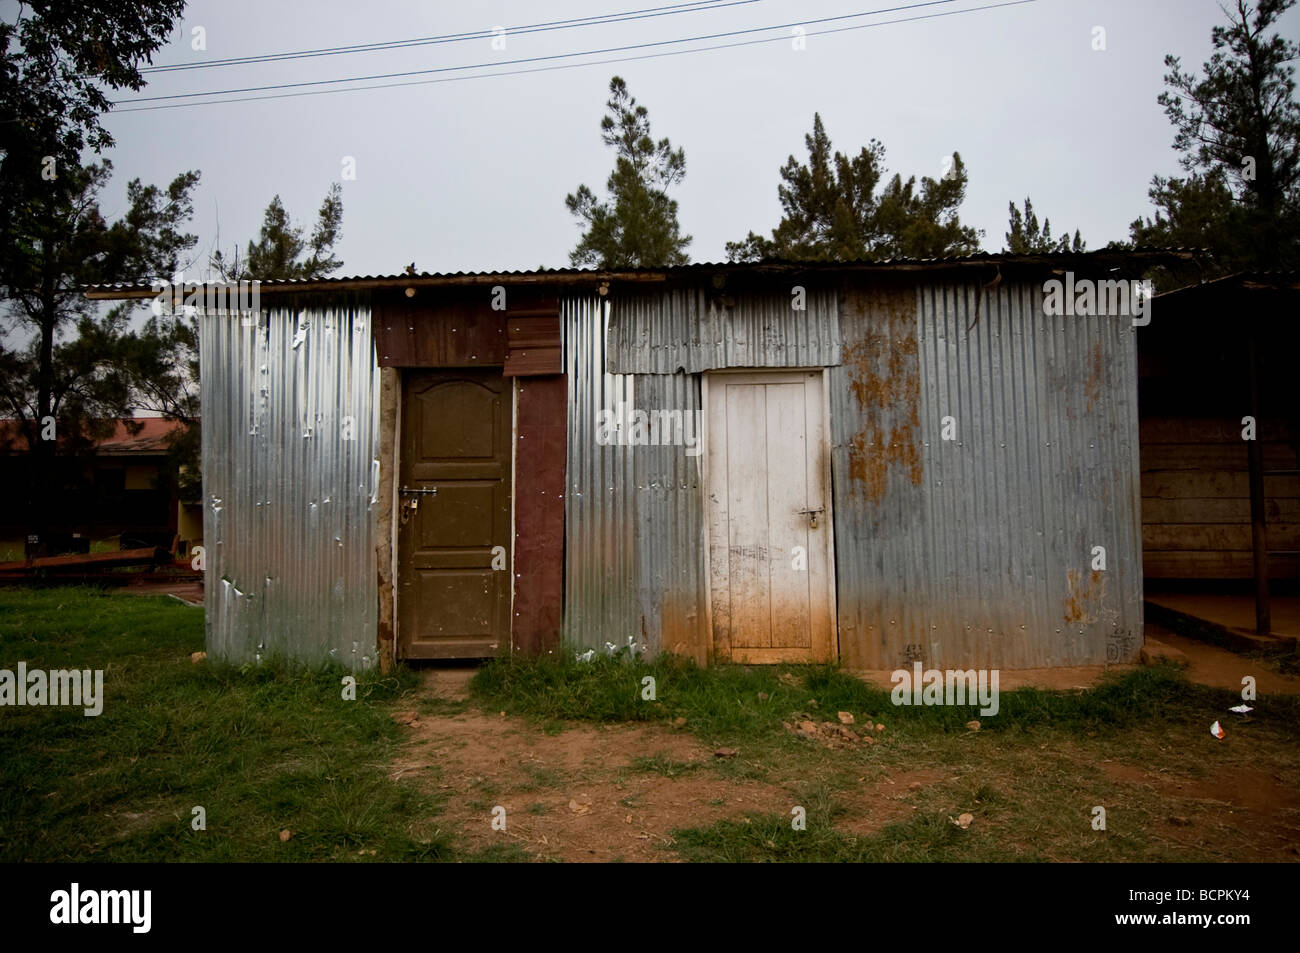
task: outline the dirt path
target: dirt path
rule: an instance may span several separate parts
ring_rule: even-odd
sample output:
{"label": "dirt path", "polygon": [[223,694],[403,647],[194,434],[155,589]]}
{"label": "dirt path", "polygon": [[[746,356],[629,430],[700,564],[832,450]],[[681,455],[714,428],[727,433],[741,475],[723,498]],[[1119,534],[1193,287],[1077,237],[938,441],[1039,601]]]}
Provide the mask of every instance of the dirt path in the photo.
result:
{"label": "dirt path", "polygon": [[1191,681],[1213,687],[1239,692],[1242,688],[1242,678],[1249,675],[1255,678],[1257,692],[1261,697],[1270,694],[1300,694],[1300,677],[1280,674],[1248,656],[1238,654],[1216,646],[1193,640],[1163,629],[1157,636],[1159,640],[1181,652],[1187,659],[1187,675]]}
{"label": "dirt path", "polygon": [[[398,714],[409,735],[391,769],[393,777],[413,781],[446,798],[436,824],[470,852],[513,844],[538,861],[677,861],[672,832],[679,828],[701,828],[722,820],[743,820],[747,814],[787,816],[810,782],[808,765],[748,763],[745,750],[720,754],[689,731],[668,726],[569,724],[554,734],[524,719],[470,709],[451,714]],[[1240,859],[1300,861],[1300,797],[1286,780],[1295,777],[1296,759],[1288,752],[1259,749],[1242,762],[1207,765],[1200,761],[1165,771],[1107,759],[1099,764],[1081,750],[1076,761],[1083,779],[1097,766],[1106,778],[1123,789],[1122,799],[1148,806],[1160,830],[1150,832],[1176,850],[1204,851],[1215,857],[1240,845]],[[854,770],[848,753],[831,752],[822,764],[867,776],[838,780],[833,796],[844,809],[834,826],[845,833],[867,836],[929,804],[957,769],[915,769],[905,762]],[[1300,691],[1300,679],[1277,675],[1243,657],[1170,634],[1162,637],[1186,654],[1192,679],[1226,689],[1240,688],[1241,674],[1255,674],[1261,694]],[[426,670],[424,694],[445,700],[464,701],[473,668]],[[1093,684],[1101,669],[1016,674],[1002,688],[1030,685],[1067,689]],[[1017,781],[998,763],[989,763],[980,778],[1014,791]],[[505,831],[492,827],[496,808],[505,809]]]}
{"label": "dirt path", "polygon": [[[450,795],[440,823],[472,850],[500,843],[504,833],[492,827],[493,807],[506,809],[506,838],[539,860],[586,861],[676,861],[671,833],[675,828],[704,826],[725,819],[742,820],[747,813],[786,815],[798,801],[796,790],[804,777],[773,783],[723,776],[709,768],[720,755],[687,731],[646,725],[569,725],[559,734],[548,734],[520,719],[469,712],[447,716],[419,716],[409,726],[410,738],[392,769],[394,777],[418,777],[436,791]],[[869,783],[844,800],[848,809],[841,828],[856,834],[869,834],[916,809],[907,802],[923,787],[941,778],[943,771],[903,771]],[[471,671],[437,669],[426,674],[426,688],[434,697],[461,699]],[[726,755],[739,776],[746,772],[745,752]],[[637,759],[652,759],[658,768],[647,770]]]}
{"label": "dirt path", "polygon": [[169,595],[191,606],[204,606],[204,592],[201,580],[185,577],[174,580],[133,580],[119,591],[135,595]]}
{"label": "dirt path", "polygon": [[[696,775],[689,767],[713,756],[688,735],[663,729],[577,726],[551,736],[511,719],[472,714],[421,720],[412,730],[408,761],[395,766],[397,771],[419,770],[419,765],[438,765],[437,789],[453,793],[444,818],[458,838],[474,849],[502,840],[502,832],[492,829],[493,808],[506,809],[506,837],[540,859],[613,861],[672,859],[663,853],[670,829],[732,815],[745,809],[771,811],[784,801],[782,790],[764,785],[736,784]],[[659,756],[683,765],[681,778],[628,771],[634,756]]]}

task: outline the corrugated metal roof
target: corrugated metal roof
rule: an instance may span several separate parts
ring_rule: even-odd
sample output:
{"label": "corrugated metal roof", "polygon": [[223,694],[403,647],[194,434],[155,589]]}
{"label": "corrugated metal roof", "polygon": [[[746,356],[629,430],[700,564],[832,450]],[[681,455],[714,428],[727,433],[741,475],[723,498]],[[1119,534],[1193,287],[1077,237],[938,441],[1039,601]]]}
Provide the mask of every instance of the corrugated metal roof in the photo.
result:
{"label": "corrugated metal roof", "polygon": [[[532,270],[424,272],[300,279],[274,279],[259,281],[260,292],[283,293],[435,285],[469,285],[505,281],[552,282],[562,284],[608,281],[646,281],[715,273],[753,275],[852,270],[904,271],[953,268],[990,264],[1058,268],[1073,262],[1114,263],[1187,259],[1208,253],[1203,249],[1138,247],[1133,249],[1023,255],[983,252],[972,255],[922,259],[896,258],[880,260],[824,261],[798,261],[770,259],[759,262],[703,262],[661,268],[615,269],[545,268]],[[92,285],[82,290],[89,297],[106,299],[155,296],[159,293],[153,279],[139,279],[132,281]]]}
{"label": "corrugated metal roof", "polygon": [[1232,290],[1263,291],[1300,291],[1300,270],[1275,269],[1239,272],[1202,282],[1167,291],[1157,295],[1154,300],[1164,300],[1183,299],[1206,294],[1214,294]]}

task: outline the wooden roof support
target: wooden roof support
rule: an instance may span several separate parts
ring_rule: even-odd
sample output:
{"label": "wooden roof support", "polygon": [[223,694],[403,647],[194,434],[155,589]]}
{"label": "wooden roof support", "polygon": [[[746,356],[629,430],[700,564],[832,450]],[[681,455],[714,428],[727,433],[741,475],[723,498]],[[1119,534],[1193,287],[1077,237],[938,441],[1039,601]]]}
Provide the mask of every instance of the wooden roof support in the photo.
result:
{"label": "wooden roof support", "polygon": [[1256,633],[1267,636],[1271,629],[1271,612],[1268,573],[1268,555],[1266,541],[1266,518],[1263,477],[1263,452],[1258,430],[1260,422],[1257,329],[1256,314],[1252,314],[1248,322],[1248,363],[1249,413],[1256,426],[1255,439],[1247,440],[1250,505],[1252,529],[1252,551],[1256,612]]}

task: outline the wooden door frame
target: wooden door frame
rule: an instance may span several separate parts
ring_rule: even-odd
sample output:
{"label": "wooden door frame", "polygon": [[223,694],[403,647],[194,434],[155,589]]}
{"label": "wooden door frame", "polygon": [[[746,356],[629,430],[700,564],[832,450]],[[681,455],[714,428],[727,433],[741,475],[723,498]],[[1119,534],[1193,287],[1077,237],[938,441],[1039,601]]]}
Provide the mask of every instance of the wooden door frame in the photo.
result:
{"label": "wooden door frame", "polygon": [[840,658],[836,580],[832,470],[831,463],[831,428],[828,368],[819,366],[801,367],[730,368],[704,371],[701,375],[701,444],[704,450],[700,455],[702,501],[703,505],[702,542],[704,557],[704,609],[708,663],[729,660],[716,658],[716,640],[713,624],[713,582],[710,534],[712,505],[710,501],[711,484],[709,442],[709,422],[713,413],[710,381],[722,378],[768,374],[786,376],[817,373],[822,406],[822,474],[825,490],[826,547],[828,603],[830,622],[830,662],[836,662]]}
{"label": "wooden door frame", "polygon": [[405,369],[394,368],[396,374],[394,388],[393,434],[391,448],[391,490],[388,506],[390,572],[389,577],[392,651],[394,662],[401,661],[401,617],[398,611],[398,599],[400,560],[399,535],[400,511],[401,462],[402,458],[401,447],[404,422],[404,395],[406,391]]}

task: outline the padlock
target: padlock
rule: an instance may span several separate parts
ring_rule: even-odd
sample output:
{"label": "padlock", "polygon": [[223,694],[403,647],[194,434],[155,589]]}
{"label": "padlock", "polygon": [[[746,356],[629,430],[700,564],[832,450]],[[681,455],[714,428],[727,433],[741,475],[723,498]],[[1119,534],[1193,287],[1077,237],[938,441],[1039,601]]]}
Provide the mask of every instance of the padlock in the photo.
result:
{"label": "padlock", "polygon": [[402,501],[401,506],[401,510],[400,521],[402,525],[405,525],[418,508],[419,502],[419,497],[414,498],[408,498]]}

